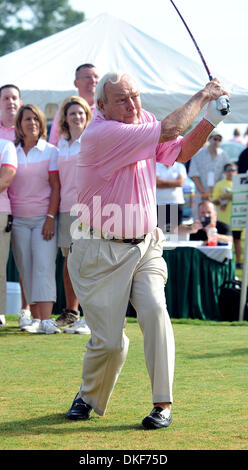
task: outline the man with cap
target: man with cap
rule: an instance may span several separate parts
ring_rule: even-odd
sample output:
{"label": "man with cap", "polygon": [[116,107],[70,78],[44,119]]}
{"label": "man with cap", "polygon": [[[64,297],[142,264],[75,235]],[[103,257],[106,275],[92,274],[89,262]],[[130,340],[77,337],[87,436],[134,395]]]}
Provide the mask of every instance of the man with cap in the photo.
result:
{"label": "man with cap", "polygon": [[207,145],[201,148],[190,162],[189,172],[188,175],[194,182],[196,186],[196,193],[194,198],[193,215],[194,219],[198,217],[198,207],[200,202],[204,200],[210,200],[213,188],[216,182],[222,178],[225,164],[229,163],[229,158],[225,151],[220,148],[222,140],[222,135],[217,132],[213,132],[209,137]]}

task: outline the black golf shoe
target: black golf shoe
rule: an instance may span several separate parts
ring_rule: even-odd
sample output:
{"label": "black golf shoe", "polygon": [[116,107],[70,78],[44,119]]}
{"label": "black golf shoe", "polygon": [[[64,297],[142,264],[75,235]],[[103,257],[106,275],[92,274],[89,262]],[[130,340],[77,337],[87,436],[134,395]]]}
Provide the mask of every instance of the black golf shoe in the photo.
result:
{"label": "black golf shoe", "polygon": [[89,419],[89,416],[92,409],[92,407],[88,405],[79,397],[77,399],[78,394],[77,394],[73,402],[71,407],[66,414],[66,417],[71,420],[85,420]]}
{"label": "black golf shoe", "polygon": [[168,416],[168,410],[164,410],[160,407],[154,407],[150,414],[146,417],[143,419],[142,423],[144,428],[149,429],[156,429],[160,428],[167,427],[171,424],[172,420],[172,417],[170,413]]}

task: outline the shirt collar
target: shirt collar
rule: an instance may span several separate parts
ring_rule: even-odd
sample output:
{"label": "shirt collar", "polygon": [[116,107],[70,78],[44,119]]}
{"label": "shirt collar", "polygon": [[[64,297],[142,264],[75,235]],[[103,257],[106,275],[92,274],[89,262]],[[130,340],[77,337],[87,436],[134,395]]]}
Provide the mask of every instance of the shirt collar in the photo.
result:
{"label": "shirt collar", "polygon": [[[69,142],[63,135],[60,139],[60,144],[58,144],[62,147],[67,147],[65,148],[69,147]],[[82,133],[75,141],[72,141],[74,142],[70,145],[73,145],[75,143],[79,143],[80,145],[81,139],[83,132]]]}
{"label": "shirt collar", "polygon": [[35,144],[35,148],[36,148],[41,151],[43,151],[45,149],[46,145],[46,141],[44,139],[40,138],[39,139],[36,145]]}
{"label": "shirt collar", "polygon": [[[102,121],[106,121],[105,117],[104,116],[101,112],[102,111],[100,111],[96,109],[96,112],[95,110],[91,123],[94,119],[94,121],[98,121],[98,122]],[[137,124],[142,124],[142,122],[141,118],[140,118]],[[125,124],[120,121],[114,121],[116,122],[120,122],[121,124]]]}
{"label": "shirt collar", "polygon": [[[39,139],[37,143],[33,148],[35,148],[39,150],[39,151],[43,151],[44,150],[46,145],[46,141],[44,139],[40,138]],[[17,146],[17,149],[23,148],[22,147],[20,142]]]}

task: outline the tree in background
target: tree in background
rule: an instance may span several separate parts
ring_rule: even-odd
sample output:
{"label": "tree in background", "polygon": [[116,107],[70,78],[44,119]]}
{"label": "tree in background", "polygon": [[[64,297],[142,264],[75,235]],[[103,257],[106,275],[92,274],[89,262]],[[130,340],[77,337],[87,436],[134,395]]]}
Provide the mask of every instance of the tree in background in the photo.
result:
{"label": "tree in background", "polygon": [[4,55],[27,45],[77,24],[85,20],[85,13],[73,10],[69,5],[69,0],[0,0],[0,55]]}

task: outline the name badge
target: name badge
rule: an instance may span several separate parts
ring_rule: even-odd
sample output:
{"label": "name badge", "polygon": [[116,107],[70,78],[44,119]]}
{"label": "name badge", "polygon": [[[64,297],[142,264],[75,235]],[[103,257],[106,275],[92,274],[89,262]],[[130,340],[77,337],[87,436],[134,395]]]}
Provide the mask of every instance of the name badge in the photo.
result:
{"label": "name badge", "polygon": [[214,172],[210,171],[209,173],[208,171],[207,178],[207,186],[209,187],[213,187],[214,185]]}

